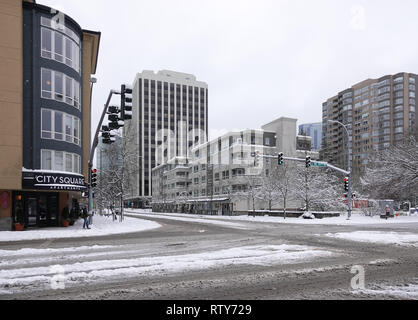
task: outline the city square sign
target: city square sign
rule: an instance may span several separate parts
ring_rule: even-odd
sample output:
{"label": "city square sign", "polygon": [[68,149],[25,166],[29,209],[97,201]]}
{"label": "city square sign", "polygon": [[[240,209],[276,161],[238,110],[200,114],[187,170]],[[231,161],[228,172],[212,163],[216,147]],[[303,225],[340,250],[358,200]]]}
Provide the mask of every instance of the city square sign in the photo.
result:
{"label": "city square sign", "polygon": [[86,190],[86,185],[84,176],[77,174],[66,173],[60,172],[59,173],[55,172],[38,170],[22,170],[22,188],[25,189],[57,190],[80,191]]}

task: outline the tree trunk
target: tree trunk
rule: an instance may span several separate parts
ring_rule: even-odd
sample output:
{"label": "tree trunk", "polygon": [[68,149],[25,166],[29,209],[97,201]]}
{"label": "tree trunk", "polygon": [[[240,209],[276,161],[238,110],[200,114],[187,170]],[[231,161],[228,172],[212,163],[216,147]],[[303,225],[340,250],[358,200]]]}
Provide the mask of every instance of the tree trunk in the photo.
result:
{"label": "tree trunk", "polygon": [[124,221],[123,220],[123,206],[124,208],[123,203],[123,195],[121,191],[120,202],[121,206],[120,213],[121,217],[120,215],[120,222]]}
{"label": "tree trunk", "polygon": [[284,219],[286,219],[286,198],[284,198]]}

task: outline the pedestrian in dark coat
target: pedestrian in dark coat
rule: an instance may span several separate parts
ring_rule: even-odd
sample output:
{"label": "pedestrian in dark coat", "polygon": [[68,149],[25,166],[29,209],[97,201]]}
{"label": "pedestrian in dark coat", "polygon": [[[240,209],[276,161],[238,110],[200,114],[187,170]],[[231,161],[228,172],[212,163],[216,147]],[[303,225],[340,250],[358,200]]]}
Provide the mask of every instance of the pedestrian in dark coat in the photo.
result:
{"label": "pedestrian in dark coat", "polygon": [[84,207],[82,210],[82,218],[84,219],[83,228],[83,229],[88,228],[86,229],[90,229],[88,221],[88,216],[87,209]]}

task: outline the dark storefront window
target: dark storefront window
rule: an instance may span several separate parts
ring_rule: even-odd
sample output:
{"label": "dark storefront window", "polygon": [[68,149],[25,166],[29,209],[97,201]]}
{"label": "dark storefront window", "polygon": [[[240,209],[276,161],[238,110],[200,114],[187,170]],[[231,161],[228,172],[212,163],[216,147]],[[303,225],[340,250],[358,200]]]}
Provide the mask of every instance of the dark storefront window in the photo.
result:
{"label": "dark storefront window", "polygon": [[13,192],[13,222],[24,224],[25,228],[38,227],[53,227],[58,226],[59,211],[58,200],[58,193],[42,192]]}

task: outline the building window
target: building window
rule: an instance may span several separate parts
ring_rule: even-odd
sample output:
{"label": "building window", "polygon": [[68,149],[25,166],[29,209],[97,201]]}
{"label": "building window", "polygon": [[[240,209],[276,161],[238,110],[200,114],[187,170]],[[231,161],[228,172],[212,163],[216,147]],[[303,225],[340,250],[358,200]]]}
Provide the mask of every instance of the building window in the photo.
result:
{"label": "building window", "polygon": [[403,84],[398,84],[394,86],[394,90],[399,90],[404,88]]}
{"label": "building window", "polygon": [[76,154],[61,151],[49,150],[41,149],[41,170],[48,170],[68,172],[75,173],[80,173],[80,156]]}
{"label": "building window", "polygon": [[64,171],[64,152],[60,151],[55,151],[54,162],[54,170],[60,171]]}
{"label": "building window", "polygon": [[[42,69],[41,74],[41,80],[42,84],[41,89],[41,97],[47,99],[52,99],[66,103],[80,109],[80,87],[79,82],[67,76],[60,72],[47,69]],[[64,92],[65,94],[65,100],[64,97]]]}
{"label": "building window", "polygon": [[42,150],[41,153],[41,169],[50,170],[52,170],[52,151],[50,150]]}
{"label": "building window", "polygon": [[61,112],[55,112],[57,111],[53,112],[55,116],[54,117],[54,139],[59,140],[63,140],[63,113]]}
{"label": "building window", "polygon": [[54,32],[54,54],[55,52],[54,58],[56,61],[63,62],[63,40],[64,38],[62,34],[58,32]]}
{"label": "building window", "polygon": [[73,105],[73,89],[72,78],[65,76],[65,102],[71,105]]}
{"label": "building window", "polygon": [[267,137],[265,139],[265,145],[268,146],[270,145],[270,139],[271,138]]}
{"label": "building window", "polygon": [[52,57],[52,31],[48,29],[44,28],[42,28],[41,31],[41,55],[42,57],[51,59]]}
{"label": "building window", "polygon": [[52,59],[70,66],[78,72],[80,71],[80,39],[73,31],[65,27],[61,30],[57,28],[51,28],[51,21],[42,16],[41,21],[42,26],[41,31],[41,55],[43,58]]}
{"label": "building window", "polygon": [[51,70],[42,69],[41,76],[42,78],[42,82],[41,95],[44,98],[52,99],[52,74]]}
{"label": "building window", "polygon": [[62,101],[63,101],[64,95],[64,91],[63,74],[60,72],[54,72],[55,78],[54,77],[55,81],[55,100]]}
{"label": "building window", "polygon": [[41,133],[41,137],[47,139],[51,139],[52,137],[52,127],[51,122],[52,124],[51,112],[52,111],[48,110],[43,109],[42,112],[41,118],[42,128]]}
{"label": "building window", "polygon": [[41,138],[46,139],[52,139],[57,140],[64,141],[64,134],[63,129],[65,126],[65,141],[71,143],[78,145],[82,144],[81,143],[80,130],[81,122],[77,117],[57,111],[52,110],[48,109],[41,109],[41,122],[42,126],[41,131]]}

